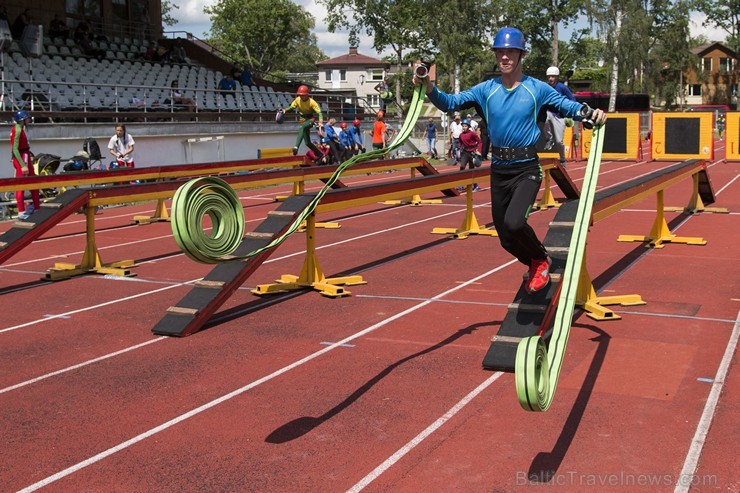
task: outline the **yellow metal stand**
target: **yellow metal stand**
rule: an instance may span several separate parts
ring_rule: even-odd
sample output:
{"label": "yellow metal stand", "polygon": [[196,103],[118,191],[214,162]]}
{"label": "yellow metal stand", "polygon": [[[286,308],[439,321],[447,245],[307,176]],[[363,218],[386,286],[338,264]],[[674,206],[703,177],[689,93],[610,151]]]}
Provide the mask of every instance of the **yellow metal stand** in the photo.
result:
{"label": "yellow metal stand", "polygon": [[657,191],[657,200],[656,217],[649,236],[627,235],[620,235],[617,240],[623,242],[631,242],[635,241],[642,242],[646,242],[646,247],[657,248],[663,248],[665,243],[681,243],[691,245],[704,245],[708,242],[702,238],[694,237],[679,237],[671,233],[664,216],[663,195],[663,190]]}
{"label": "yellow metal stand", "polygon": [[[291,195],[297,195],[304,193],[305,189],[305,183],[303,179],[298,180],[293,182],[293,186],[292,190]],[[287,199],[290,195],[280,195],[275,197],[275,201],[281,202]]]}
{"label": "yellow metal stand", "polygon": [[621,295],[600,297],[596,295],[592,282],[588,274],[586,267],[585,255],[584,254],[583,266],[579,277],[579,281],[576,293],[576,305],[582,308],[590,318],[597,320],[617,320],[622,317],[604,306],[611,305],[632,306],[646,304],[639,295],[634,294],[630,295]]}
{"label": "yellow metal stand", "polygon": [[[383,204],[388,205],[405,205],[420,206],[426,204],[441,204],[443,200],[435,199],[431,199],[427,200],[421,198],[419,194],[415,194],[410,197],[404,200],[394,200],[384,201]],[[410,168],[411,179],[415,179],[416,175],[416,171],[415,168]]]}
{"label": "yellow metal stand", "polygon": [[692,195],[687,206],[685,208],[675,207],[667,207],[663,210],[673,212],[678,211],[682,211],[688,214],[696,214],[704,212],[717,213],[729,213],[729,210],[725,208],[709,208],[705,207],[702,199],[699,193],[699,174],[695,173],[692,177],[693,183],[693,188]]}
{"label": "yellow metal stand", "polygon": [[474,212],[473,205],[473,185],[469,183],[466,187],[466,213],[461,226],[457,229],[453,228],[445,228],[437,227],[433,229],[432,234],[451,234],[457,239],[464,239],[473,234],[493,236],[498,236],[497,232],[493,229],[480,228]]}
{"label": "yellow metal stand", "polygon": [[171,221],[167,208],[165,205],[165,199],[158,199],[156,208],[153,216],[134,216],[132,220],[137,224],[141,225],[150,224],[155,222],[166,221]]}
{"label": "yellow metal stand", "polygon": [[545,168],[547,169],[543,169],[543,181],[544,189],[542,197],[539,202],[534,204],[533,209],[543,209],[560,207],[561,205],[554,197],[551,190],[551,177],[550,168]]}
{"label": "yellow metal stand", "polygon": [[[292,195],[297,195],[301,194],[305,192],[305,183],[303,179],[293,182]],[[315,223],[313,227],[328,229],[338,229],[342,226],[336,222],[329,222],[327,223]],[[299,227],[298,232],[305,232],[307,228],[305,220]],[[274,201],[283,201],[289,196],[276,196]]]}
{"label": "yellow metal stand", "polygon": [[106,264],[102,263],[101,257],[95,241],[95,227],[94,222],[95,210],[94,206],[87,205],[85,208],[86,220],[86,245],[81,264],[57,263],[50,269],[47,272],[44,279],[53,281],[67,279],[76,276],[90,273],[107,274],[128,277],[136,276],[130,270],[136,263],[132,260],[127,260]]}
{"label": "yellow metal stand", "polygon": [[307,241],[306,256],[299,276],[285,274],[273,284],[265,284],[256,286],[251,292],[257,295],[262,295],[309,288],[319,291],[323,296],[336,297],[349,296],[350,292],[340,286],[345,285],[354,285],[367,284],[360,276],[350,276],[334,278],[326,278],[320,266],[315,250],[315,217],[312,213],[306,221],[306,237]]}

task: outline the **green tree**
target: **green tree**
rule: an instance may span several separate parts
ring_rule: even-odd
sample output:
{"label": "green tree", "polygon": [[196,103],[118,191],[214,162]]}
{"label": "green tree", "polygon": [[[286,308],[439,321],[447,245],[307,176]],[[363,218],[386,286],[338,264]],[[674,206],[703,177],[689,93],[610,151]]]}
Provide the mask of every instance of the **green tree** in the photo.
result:
{"label": "green tree", "polygon": [[[349,29],[349,45],[358,46],[361,33],[372,37],[374,49],[379,53],[390,47],[394,55],[397,71],[401,73],[404,54],[410,51],[424,51],[428,46],[428,38],[424,36],[418,27],[421,17],[427,14],[428,9],[423,8],[423,3],[413,0],[319,0],[327,9],[328,31],[333,32],[339,29]],[[395,92],[397,103],[401,105],[401,82],[397,82]]]}
{"label": "green tree", "polygon": [[176,25],[179,21],[173,17],[174,10],[178,10],[179,6],[174,4],[169,0],[162,0],[161,4],[161,8],[162,20],[163,24],[167,26],[172,26]]}
{"label": "green tree", "polygon": [[[428,33],[429,39],[424,43],[428,50],[435,53],[438,71],[438,81],[452,92],[458,92],[462,87],[466,88],[480,81],[483,73],[494,68],[495,59],[490,52],[490,39],[494,27],[489,20],[495,17],[498,6],[485,0],[448,0],[420,19],[421,32]],[[446,74],[448,78],[441,77]]]}
{"label": "green tree", "polygon": [[268,73],[274,69],[292,71],[291,63],[297,63],[299,71],[306,65],[291,58],[297,52],[310,53],[310,48],[315,48],[317,56],[320,52],[316,46],[316,39],[311,32],[315,22],[313,17],[300,6],[289,0],[218,0],[214,5],[204,7],[204,12],[211,17],[211,43],[232,59],[242,61],[258,72]]}
{"label": "green tree", "polygon": [[[740,0],[697,0],[696,9],[707,16],[704,25],[706,26],[710,25],[718,27],[727,32],[728,36],[727,42],[729,46],[735,53],[736,57],[740,57]],[[740,78],[735,89],[737,100],[737,109],[740,110]],[[740,77],[740,68],[738,68],[738,58],[736,58],[735,72],[736,77]]]}

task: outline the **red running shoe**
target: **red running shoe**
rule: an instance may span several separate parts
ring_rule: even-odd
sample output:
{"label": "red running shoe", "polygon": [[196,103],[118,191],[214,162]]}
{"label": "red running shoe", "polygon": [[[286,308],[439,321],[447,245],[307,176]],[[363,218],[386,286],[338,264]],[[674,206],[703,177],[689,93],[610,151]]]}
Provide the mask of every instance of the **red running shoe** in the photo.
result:
{"label": "red running shoe", "polygon": [[529,278],[526,287],[527,292],[531,294],[539,291],[547,286],[550,280],[549,271],[549,266],[551,265],[551,261],[549,257],[542,259],[532,259],[529,271]]}

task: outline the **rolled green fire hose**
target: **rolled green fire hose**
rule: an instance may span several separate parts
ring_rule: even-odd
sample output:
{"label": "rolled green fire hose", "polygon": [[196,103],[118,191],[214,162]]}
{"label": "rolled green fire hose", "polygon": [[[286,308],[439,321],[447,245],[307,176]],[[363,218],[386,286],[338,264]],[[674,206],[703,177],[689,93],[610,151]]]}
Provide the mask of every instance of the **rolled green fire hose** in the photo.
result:
{"label": "rolled green fire hose", "polygon": [[534,336],[525,338],[518,343],[515,366],[515,377],[518,400],[523,409],[528,411],[543,412],[548,409],[554,397],[571,327],[576,299],[576,293],[584,256],[587,235],[591,220],[592,209],[601,160],[604,137],[604,126],[594,128],[586,173],[577,210],[565,268],[561,281],[560,294],[554,320],[554,326],[548,349],[542,337]]}
{"label": "rolled green fire hose", "polygon": [[[193,179],[179,188],[173,198],[171,224],[174,237],[183,252],[193,260],[204,263],[216,263],[228,260],[245,259],[277,246],[298,229],[301,225],[314,211],[323,197],[344,171],[361,162],[379,158],[402,145],[410,135],[421,112],[425,94],[426,84],[420,84],[415,89],[405,122],[393,141],[387,148],[374,150],[354,156],[340,165],[308,205],[296,218],[285,233],[275,238],[267,245],[242,256],[231,256],[241,242],[244,234],[244,213],[237,194],[224,180],[214,177],[205,177]],[[203,228],[203,219],[207,214],[211,219],[213,227],[211,234],[206,234]],[[228,259],[223,257],[229,255]]]}

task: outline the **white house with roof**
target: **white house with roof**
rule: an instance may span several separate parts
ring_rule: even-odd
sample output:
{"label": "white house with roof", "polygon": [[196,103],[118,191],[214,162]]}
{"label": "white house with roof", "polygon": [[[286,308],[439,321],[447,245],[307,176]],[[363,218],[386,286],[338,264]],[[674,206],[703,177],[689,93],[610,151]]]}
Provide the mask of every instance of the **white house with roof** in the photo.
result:
{"label": "white house with roof", "polygon": [[318,74],[318,87],[325,90],[341,92],[356,92],[357,96],[366,98],[370,105],[375,108],[380,108],[379,94],[373,89],[388,73],[390,69],[390,64],[379,59],[358,53],[357,47],[350,47],[348,53],[337,57],[317,62]]}

